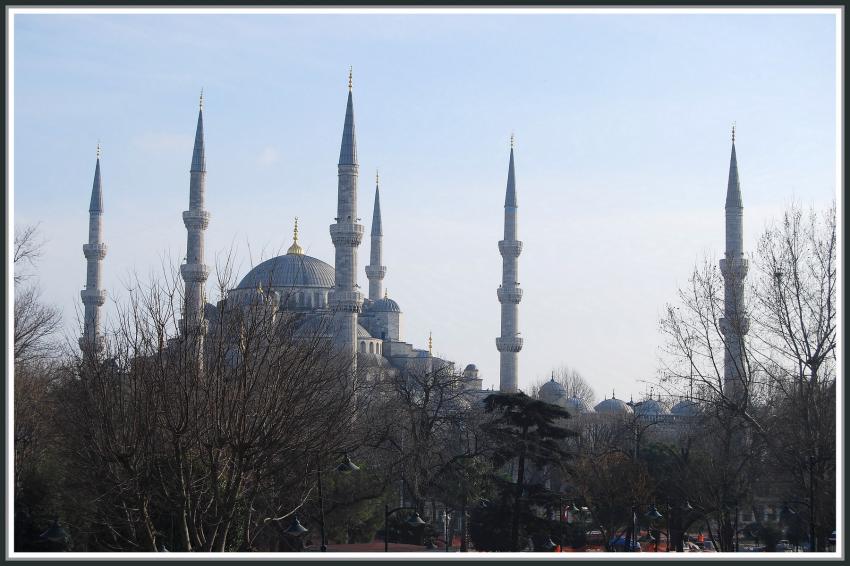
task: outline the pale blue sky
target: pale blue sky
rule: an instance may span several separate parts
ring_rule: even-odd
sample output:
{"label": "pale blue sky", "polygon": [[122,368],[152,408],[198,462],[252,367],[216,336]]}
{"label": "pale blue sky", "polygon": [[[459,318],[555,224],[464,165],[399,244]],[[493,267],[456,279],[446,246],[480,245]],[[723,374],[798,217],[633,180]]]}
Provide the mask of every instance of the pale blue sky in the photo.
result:
{"label": "pale blue sky", "polygon": [[[188,176],[199,89],[204,88],[207,155],[208,263],[235,243],[243,275],[250,268],[248,242],[255,256],[282,253],[291,242],[292,218],[299,215],[301,242],[310,255],[334,263],[328,228],[336,212],[336,171],[349,65],[354,67],[355,112],[361,176],[359,206],[364,225],[370,226],[375,168],[381,171],[386,287],[404,310],[403,338],[422,348],[433,330],[435,352],[462,364],[477,363],[488,386],[498,386],[499,256],[509,136],[515,130],[520,238],[526,243],[520,259],[520,328],[526,344],[520,355],[520,387],[526,387],[563,362],[577,368],[591,381],[600,399],[616,387],[619,397],[641,393],[658,368],[658,317],[701,254],[722,254],[724,205],[732,120],[738,123],[738,154],[745,209],[746,250],[751,251],[766,222],[793,200],[823,208],[836,195],[835,23],[830,15],[579,15],[575,14],[373,15],[19,15],[15,18],[14,211],[16,224],[40,222],[48,243],[39,269],[46,299],[61,305],[72,333],[86,270],[83,255],[96,142],[102,141],[106,239],[105,284],[113,299],[127,297],[122,287],[132,269],[147,274],[167,252],[179,260],[186,253],[181,213],[188,205]],[[367,290],[368,242],[360,247],[360,285]]]}

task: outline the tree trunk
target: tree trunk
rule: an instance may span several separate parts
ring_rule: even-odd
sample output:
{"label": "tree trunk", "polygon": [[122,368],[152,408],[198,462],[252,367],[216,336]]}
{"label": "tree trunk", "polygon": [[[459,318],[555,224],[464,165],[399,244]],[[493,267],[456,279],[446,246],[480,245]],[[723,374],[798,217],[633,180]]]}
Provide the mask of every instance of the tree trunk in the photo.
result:
{"label": "tree trunk", "polygon": [[523,427],[522,442],[522,448],[518,460],[517,480],[511,530],[511,549],[515,552],[519,552],[519,518],[521,506],[521,502],[525,471],[525,464],[526,442],[528,427]]}

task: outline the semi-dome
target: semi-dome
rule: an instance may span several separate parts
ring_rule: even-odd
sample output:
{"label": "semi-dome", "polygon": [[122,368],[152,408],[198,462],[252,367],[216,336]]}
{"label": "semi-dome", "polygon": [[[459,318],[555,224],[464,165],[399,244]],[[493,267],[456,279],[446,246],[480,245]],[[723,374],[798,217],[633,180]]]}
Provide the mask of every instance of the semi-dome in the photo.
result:
{"label": "semi-dome", "polygon": [[660,416],[669,414],[669,410],[665,404],[658,400],[651,398],[635,404],[634,409],[635,414],[642,416]]}
{"label": "semi-dome", "polygon": [[362,325],[358,324],[357,327],[357,338],[359,339],[363,339],[372,338],[372,337],[369,333]]}
{"label": "semi-dome", "polygon": [[374,312],[391,312],[400,313],[401,311],[399,305],[392,299],[385,297],[380,299],[373,301],[370,307],[369,306],[369,311]]}
{"label": "semi-dome", "polygon": [[552,377],[549,382],[547,382],[541,386],[538,395],[541,400],[551,404],[555,404],[563,406],[567,397],[567,393],[564,387]]}
{"label": "semi-dome", "polygon": [[625,402],[619,399],[613,398],[606,399],[596,405],[595,409],[596,413],[612,415],[625,415],[633,413],[633,409]]}
{"label": "semi-dome", "polygon": [[594,409],[584,400],[574,396],[567,399],[567,409],[578,414],[595,413]]}
{"label": "semi-dome", "polygon": [[263,262],[255,267],[242,279],[237,288],[242,289],[256,289],[259,285],[265,288],[272,287],[312,287],[330,289],[334,286],[335,279],[334,268],[321,260],[307,255],[293,253],[272,258]]}
{"label": "semi-dome", "polygon": [[674,405],[670,412],[673,415],[683,417],[690,417],[697,416],[700,412],[700,407],[697,402],[689,399],[683,399]]}

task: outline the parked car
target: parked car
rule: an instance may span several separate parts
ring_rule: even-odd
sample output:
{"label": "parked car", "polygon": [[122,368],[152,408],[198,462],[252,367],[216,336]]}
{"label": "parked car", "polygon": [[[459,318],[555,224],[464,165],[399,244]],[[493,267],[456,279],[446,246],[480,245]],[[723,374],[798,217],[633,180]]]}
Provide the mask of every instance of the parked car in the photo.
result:
{"label": "parked car", "polygon": [[776,548],[776,552],[787,552],[793,550],[793,546],[791,544],[788,540],[783,539],[778,542]]}

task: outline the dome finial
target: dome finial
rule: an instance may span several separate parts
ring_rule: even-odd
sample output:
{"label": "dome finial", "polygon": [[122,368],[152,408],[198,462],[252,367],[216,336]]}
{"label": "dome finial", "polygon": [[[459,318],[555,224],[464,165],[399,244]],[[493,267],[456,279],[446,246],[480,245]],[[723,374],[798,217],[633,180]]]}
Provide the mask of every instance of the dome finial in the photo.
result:
{"label": "dome finial", "polygon": [[732,132],[731,136],[733,145],[735,143],[736,133],[736,122],[733,121],[732,128]]}
{"label": "dome finial", "polygon": [[432,349],[433,345],[432,338],[432,334],[430,330],[429,332],[428,347],[429,351],[429,355],[432,355]]}
{"label": "dome finial", "polygon": [[615,395],[615,391],[612,387],[612,399],[616,399]]}
{"label": "dome finial", "polygon": [[388,291],[386,287],[384,291],[384,299],[387,299],[388,297]]}
{"label": "dome finial", "polygon": [[551,372],[551,377],[550,381],[553,381],[554,383],[554,371]]}
{"label": "dome finial", "polygon": [[351,65],[349,69],[348,82],[348,86],[350,91],[352,90],[353,82],[353,68]]}
{"label": "dome finial", "polygon": [[288,250],[287,254],[303,255],[303,250],[298,243],[298,217],[295,217],[293,236],[293,243]]}

